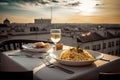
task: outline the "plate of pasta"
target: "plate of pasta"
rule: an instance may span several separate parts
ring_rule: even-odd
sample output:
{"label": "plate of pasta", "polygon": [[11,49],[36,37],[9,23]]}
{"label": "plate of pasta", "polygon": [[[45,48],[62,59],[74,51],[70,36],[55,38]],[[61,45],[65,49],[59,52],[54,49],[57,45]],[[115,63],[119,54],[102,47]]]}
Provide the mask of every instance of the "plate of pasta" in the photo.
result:
{"label": "plate of pasta", "polygon": [[54,58],[57,62],[65,65],[74,66],[80,66],[89,65],[93,63],[95,62],[93,61],[95,61],[102,58],[103,56],[103,54],[99,52],[91,50],[84,50],[80,48],[75,48],[77,47],[73,48],[72,48],[64,50],[57,51],[53,53],[52,51],[49,55],[50,55],[50,57]]}

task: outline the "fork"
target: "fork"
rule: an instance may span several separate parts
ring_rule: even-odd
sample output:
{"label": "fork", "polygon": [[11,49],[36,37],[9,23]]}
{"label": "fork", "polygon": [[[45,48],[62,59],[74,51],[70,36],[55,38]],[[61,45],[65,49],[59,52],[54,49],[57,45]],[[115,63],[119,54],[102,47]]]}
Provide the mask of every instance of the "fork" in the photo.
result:
{"label": "fork", "polygon": [[[47,67],[52,68],[57,68],[69,74],[73,74],[74,72],[65,68],[62,67],[54,64],[52,63],[47,59],[45,58],[49,56],[45,55],[43,56],[38,57],[36,58],[41,59],[42,63],[46,65]],[[34,56],[30,55],[25,55],[28,57],[32,58]]]}
{"label": "fork", "polygon": [[102,58],[99,60],[101,60],[105,61],[110,62],[110,61],[111,60]]}
{"label": "fork", "polygon": [[74,72],[65,68],[62,67],[54,64],[50,62],[50,61],[45,58],[41,57],[37,57],[42,60],[42,61],[47,67],[52,68],[56,68],[61,70],[69,74],[73,74]]}
{"label": "fork", "polygon": [[[44,64],[50,68],[57,68],[69,74],[73,74],[74,72],[65,68],[59,66],[52,63],[45,58],[44,59],[41,55],[41,57],[37,57],[38,59],[42,59],[41,60]],[[30,55],[26,55],[26,57],[33,58],[34,58],[33,55],[29,54]],[[21,56],[19,55],[13,55],[9,54],[9,56]]]}

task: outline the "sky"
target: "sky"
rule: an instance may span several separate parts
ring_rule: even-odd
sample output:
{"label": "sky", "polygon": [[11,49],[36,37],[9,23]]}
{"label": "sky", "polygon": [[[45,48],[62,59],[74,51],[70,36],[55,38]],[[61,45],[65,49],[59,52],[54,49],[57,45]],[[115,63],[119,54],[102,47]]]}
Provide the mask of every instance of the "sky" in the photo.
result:
{"label": "sky", "polygon": [[10,20],[12,24],[13,23],[34,23],[34,19],[52,19],[52,23],[107,23],[120,24],[120,1],[118,0],[0,0],[0,23],[4,23],[3,22],[6,18]]}

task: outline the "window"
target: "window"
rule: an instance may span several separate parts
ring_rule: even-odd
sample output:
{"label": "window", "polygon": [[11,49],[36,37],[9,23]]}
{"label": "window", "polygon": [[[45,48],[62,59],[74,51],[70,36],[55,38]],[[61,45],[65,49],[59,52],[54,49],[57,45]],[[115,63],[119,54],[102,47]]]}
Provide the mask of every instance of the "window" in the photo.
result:
{"label": "window", "polygon": [[99,50],[101,49],[101,45],[99,44],[98,44],[96,49]]}
{"label": "window", "polygon": [[116,42],[116,46],[118,46],[119,45],[119,41],[117,40]]}
{"label": "window", "polygon": [[111,42],[108,42],[108,47],[111,47]]}
{"label": "window", "polygon": [[112,41],[112,46],[114,46],[114,41]]}
{"label": "window", "polygon": [[32,32],[33,31],[39,31],[39,28],[37,27],[30,27],[30,31]]}
{"label": "window", "polygon": [[118,40],[118,45],[120,45],[120,40]]}
{"label": "window", "polygon": [[85,49],[89,49],[89,46],[86,46]]}
{"label": "window", "polygon": [[108,52],[108,54],[111,54],[111,52]]}
{"label": "window", "polygon": [[118,53],[120,54],[120,49],[118,49]]}
{"label": "window", "polygon": [[92,46],[93,50],[96,50],[96,45],[94,45]]}
{"label": "window", "polygon": [[30,32],[34,30],[32,29],[34,28],[30,27]]}
{"label": "window", "polygon": [[112,51],[112,54],[114,54],[114,51]]}
{"label": "window", "polygon": [[118,54],[119,50],[116,50],[116,54]]}
{"label": "window", "polygon": [[106,43],[103,43],[103,49],[106,49]]}

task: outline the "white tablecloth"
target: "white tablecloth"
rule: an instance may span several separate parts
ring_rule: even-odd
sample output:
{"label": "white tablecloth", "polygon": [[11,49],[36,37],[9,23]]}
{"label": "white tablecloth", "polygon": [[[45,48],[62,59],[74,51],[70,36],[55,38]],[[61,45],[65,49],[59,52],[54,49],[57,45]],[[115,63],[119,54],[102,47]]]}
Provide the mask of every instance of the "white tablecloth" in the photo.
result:
{"label": "white tablecloth", "polygon": [[25,54],[26,52],[18,50],[14,50],[14,51],[3,52],[1,56],[2,62],[2,67],[1,65],[2,70],[13,71],[18,71],[29,70],[33,70],[34,72],[34,76],[38,78],[38,79],[45,80],[65,80],[70,79],[74,80],[76,79],[81,80],[79,79],[84,80],[92,80],[97,79],[97,78],[99,71],[117,71],[118,67],[117,69],[118,65],[120,68],[120,58],[116,56],[112,56],[110,55],[104,54],[104,58],[106,59],[110,59],[111,60],[110,62],[99,60],[95,61],[92,65],[84,66],[73,67],[71,66],[65,66],[60,64],[56,62],[52,59],[50,59],[51,62],[55,62],[55,64],[56,64],[63,67],[73,71],[76,73],[72,74],[69,74],[62,71],[58,69],[54,68],[49,68],[44,65],[41,61],[40,59],[34,58],[29,58],[25,56],[8,56],[8,54]]}

